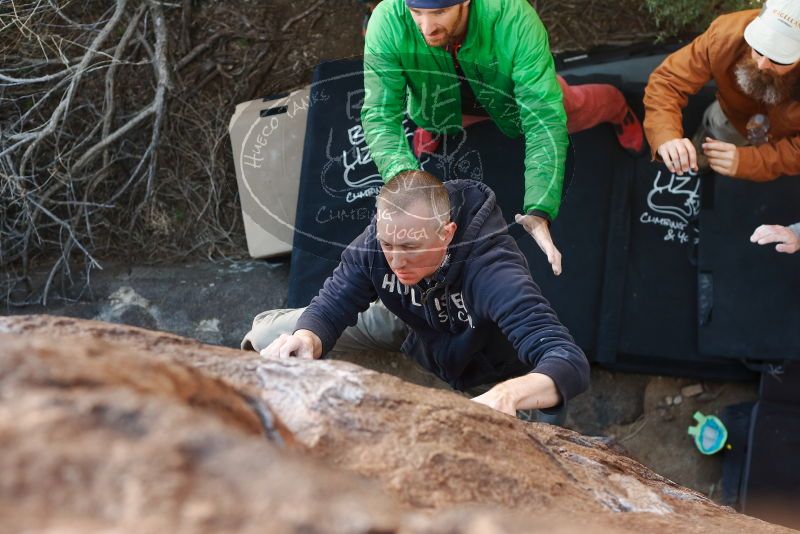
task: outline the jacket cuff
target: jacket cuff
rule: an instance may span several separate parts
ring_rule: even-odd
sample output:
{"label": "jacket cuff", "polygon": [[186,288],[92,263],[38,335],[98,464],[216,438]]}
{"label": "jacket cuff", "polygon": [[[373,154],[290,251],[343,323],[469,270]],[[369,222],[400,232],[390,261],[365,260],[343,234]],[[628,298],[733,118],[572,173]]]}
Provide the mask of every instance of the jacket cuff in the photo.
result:
{"label": "jacket cuff", "polygon": [[749,146],[738,147],[739,162],[736,174],[736,178],[759,182],[768,181],[778,177],[766,175],[760,168],[760,157],[757,147]]}
{"label": "jacket cuff", "polygon": [[384,183],[388,182],[392,178],[403,171],[416,170],[420,170],[419,162],[414,158],[410,161],[402,160],[388,165],[382,175]]}
{"label": "jacket cuff", "polygon": [[549,214],[541,210],[537,209],[532,209],[528,211],[527,215],[530,215],[539,217],[543,218],[549,222],[549,223],[553,221]]}
{"label": "jacket cuff", "polygon": [[585,391],[588,387],[589,381],[589,364],[582,352],[578,354],[572,354],[561,348],[557,348],[550,351],[541,359],[539,363],[531,372],[543,374],[549,377],[553,380],[560,395],[563,403]]}

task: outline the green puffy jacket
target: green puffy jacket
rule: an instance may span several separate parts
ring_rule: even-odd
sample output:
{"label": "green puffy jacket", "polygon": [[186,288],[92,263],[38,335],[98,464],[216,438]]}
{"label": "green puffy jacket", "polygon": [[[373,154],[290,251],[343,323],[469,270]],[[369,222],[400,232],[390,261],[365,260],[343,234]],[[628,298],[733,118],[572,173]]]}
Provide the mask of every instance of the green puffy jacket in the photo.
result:
{"label": "green puffy jacket", "polygon": [[[510,138],[525,134],[525,191],[523,207],[525,213],[535,210],[547,214],[552,221],[557,215],[561,199],[565,158],[568,141],[565,113],[546,31],[537,14],[526,0],[471,0],[466,38],[458,53],[459,62],[476,97],[502,132]],[[427,45],[403,0],[384,0],[376,8],[369,22],[364,52],[365,98],[361,119],[368,147],[385,182],[401,171],[420,168],[403,132],[402,120],[406,111],[418,126],[435,133],[458,133],[461,129],[461,93],[452,58],[448,51]]]}

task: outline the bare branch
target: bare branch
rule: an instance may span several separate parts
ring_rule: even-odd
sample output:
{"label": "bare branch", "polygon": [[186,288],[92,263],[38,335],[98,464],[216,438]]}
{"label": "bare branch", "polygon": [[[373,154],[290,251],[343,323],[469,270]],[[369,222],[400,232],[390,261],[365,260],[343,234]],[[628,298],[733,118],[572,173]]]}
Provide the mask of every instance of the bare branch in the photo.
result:
{"label": "bare branch", "polygon": [[117,0],[114,14],[104,28],[94,40],[77,67],[66,94],[52,115],[46,126],[31,138],[32,142],[23,155],[20,165],[20,172],[24,173],[25,167],[37,145],[47,136],[52,134],[56,129],[62,116],[70,106],[76,90],[81,81],[83,74],[99,48],[114,28],[122,16],[127,0]]}
{"label": "bare branch", "polygon": [[281,33],[285,32],[292,26],[297,22],[301,20],[313,12],[321,6],[326,0],[318,0],[304,11],[297,15],[287,20],[285,24],[281,28]]}
{"label": "bare branch", "polygon": [[[140,258],[229,257],[244,249],[226,129],[232,105],[271,88],[270,71],[285,54],[273,44],[288,39],[270,34],[274,21],[260,18],[256,25],[229,3],[197,3],[181,0],[192,9],[179,12],[180,3],[166,4],[158,0],[116,1],[33,0],[13,3],[14,10],[0,10],[0,28],[5,28],[0,45],[0,265],[6,274],[0,284],[10,306],[46,300],[80,278],[87,284],[92,270],[101,267],[96,255],[135,254]],[[32,278],[28,269],[46,267],[40,277]]]}

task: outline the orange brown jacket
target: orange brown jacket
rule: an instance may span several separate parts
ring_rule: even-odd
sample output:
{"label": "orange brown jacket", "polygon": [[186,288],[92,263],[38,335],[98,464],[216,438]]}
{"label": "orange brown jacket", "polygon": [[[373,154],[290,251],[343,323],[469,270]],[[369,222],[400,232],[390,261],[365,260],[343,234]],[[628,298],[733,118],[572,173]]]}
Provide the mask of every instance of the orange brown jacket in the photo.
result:
{"label": "orange brown jacket", "polygon": [[783,175],[800,175],[800,102],[794,97],[776,106],[769,106],[746,95],[737,85],[735,71],[737,63],[752,53],[743,36],[745,27],[759,14],[759,10],[748,10],[721,16],[716,19],[705,32],[688,45],[672,54],[651,74],[644,96],[645,113],[644,130],[651,148],[653,159],[657,158],[657,148],[666,141],[684,137],[681,111],[687,104],[689,96],[696,93],[713,78],[718,88],[716,96],[722,110],[736,129],[746,138],[746,123],[753,115],[761,113],[769,117],[771,142],[763,145],[739,148],[739,164],[736,175],[741,178],[757,181],[768,181]]}

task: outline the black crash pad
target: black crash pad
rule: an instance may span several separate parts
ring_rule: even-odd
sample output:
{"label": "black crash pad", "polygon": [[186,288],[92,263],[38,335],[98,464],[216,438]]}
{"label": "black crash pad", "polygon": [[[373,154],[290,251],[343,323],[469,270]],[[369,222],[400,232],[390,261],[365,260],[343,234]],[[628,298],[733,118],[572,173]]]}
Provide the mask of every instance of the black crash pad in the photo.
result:
{"label": "black crash pad", "polygon": [[[535,243],[516,224],[509,227],[528,259],[534,279],[591,360],[622,370],[724,379],[749,378],[754,375],[737,361],[721,360],[713,350],[701,350],[698,344],[697,263],[697,213],[702,192],[696,178],[685,180],[669,175],[663,166],[649,162],[649,154],[633,159],[618,147],[611,126],[603,125],[572,136],[562,210],[551,231],[563,255],[564,275],[555,277]],[[289,307],[306,306],[336,265],[342,250],[371,219],[380,178],[364,141],[359,119],[364,84],[358,59],[322,63],[315,71],[305,144],[290,281]],[[422,167],[443,179],[468,178],[484,181],[494,189],[509,224],[521,207],[524,145],[522,139],[508,139],[490,122],[483,122],[455,136],[447,136],[436,155],[423,158]],[[686,116],[686,131],[692,132],[713,93],[707,92],[691,100]],[[631,104],[640,114],[643,84],[621,84]],[[573,82],[608,81],[608,75],[569,80]],[[406,122],[408,136],[415,126]]]}
{"label": "black crash pad", "polygon": [[752,413],[748,449],[748,456],[744,470],[743,490],[740,499],[743,512],[773,522],[800,529],[800,453],[800,406],[781,404],[760,400],[755,406]]}
{"label": "black crash pad", "polygon": [[761,224],[791,224],[800,220],[800,177],[783,177],[773,182],[759,183],[713,175],[707,178],[712,181],[713,193],[700,215],[700,227],[703,235],[699,268],[701,315],[698,334],[700,351],[738,359],[769,360],[800,360],[800,253],[791,255],[777,253],[772,245],[760,246],[749,242],[750,235]]}

